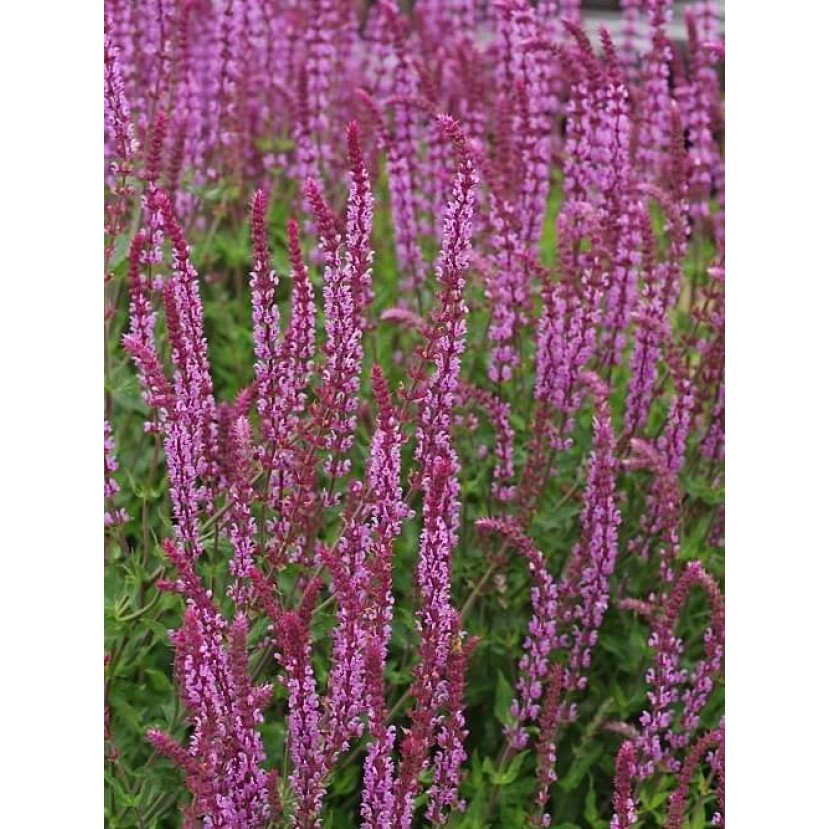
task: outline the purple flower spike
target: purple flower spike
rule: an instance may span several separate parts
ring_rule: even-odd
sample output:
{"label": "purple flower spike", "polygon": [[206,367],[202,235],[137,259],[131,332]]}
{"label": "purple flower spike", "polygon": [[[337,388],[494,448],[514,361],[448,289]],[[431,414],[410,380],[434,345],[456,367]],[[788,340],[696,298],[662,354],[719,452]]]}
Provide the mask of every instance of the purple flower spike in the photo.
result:
{"label": "purple flower spike", "polygon": [[[721,669],[724,649],[724,608],[722,595],[716,583],[698,562],[691,562],[675,585],[666,603],[664,612],[654,625],[649,643],[654,652],[653,667],[647,672],[646,680],[651,689],[647,692],[649,707],[640,717],[642,731],[637,743],[639,758],[637,775],[641,780],[651,776],[660,764],[676,772],[679,768],[678,753],[689,744],[691,735],[699,726],[699,715],[714,689],[714,682]],[[690,675],[680,667],[680,658],[684,649],[683,641],[677,635],[676,631],[681,611],[693,586],[698,586],[706,593],[711,611],[711,624],[705,634],[705,656],[699,661]],[[675,707],[680,701],[683,707],[677,730],[670,730],[675,720]],[[680,697],[681,685],[688,686]]]}
{"label": "purple flower spike", "polygon": [[514,749],[519,750],[527,747],[529,738],[525,725],[537,722],[541,709],[542,686],[547,680],[550,669],[550,660],[559,643],[556,632],[558,611],[557,588],[542,554],[516,523],[510,520],[480,519],[475,523],[478,530],[485,533],[498,533],[516,549],[527,562],[532,580],[531,597],[533,612],[524,644],[525,652],[519,663],[520,676],[516,688],[518,696],[510,708],[516,723],[505,730]]}
{"label": "purple flower spike", "polygon": [[598,633],[608,607],[610,578],[615,568],[617,552],[617,533],[621,518],[616,499],[616,476],[615,439],[611,419],[607,387],[594,373],[584,373],[581,380],[594,396],[595,406],[593,449],[588,462],[587,485],[584,493],[581,520],[581,538],[572,551],[562,587],[563,621],[572,623],[569,661],[563,684],[568,691],[583,690],[587,687],[587,671],[591,665],[592,650],[598,640]]}
{"label": "purple flower spike", "polygon": [[187,811],[191,819],[202,819],[205,827],[252,826],[266,824],[269,814],[268,776],[262,767],[265,757],[264,748],[257,727],[262,721],[262,710],[271,699],[271,686],[252,686],[248,668],[247,643],[248,629],[245,617],[239,613],[230,626],[217,610],[208,592],[203,588],[188,556],[171,542],[164,541],[165,551],[178,572],[179,580],[168,586],[185,597],[187,604],[182,627],[171,635],[176,653],[175,674],[193,729],[187,749],[182,748],[167,735],[154,729],[149,731],[147,737],[157,750],[165,754],[185,772],[194,801]]}
{"label": "purple flower spike", "polygon": [[610,825],[610,829],[629,829],[635,825],[638,817],[632,789],[632,785],[635,768],[635,746],[631,741],[625,741],[617,752],[612,803],[614,811]]}
{"label": "purple flower spike", "polygon": [[119,524],[127,523],[129,519],[126,511],[122,508],[116,509],[111,506],[113,497],[120,491],[120,487],[115,478],[115,474],[119,467],[115,452],[115,445],[110,422],[104,419],[104,497],[105,503],[104,526],[109,527]]}

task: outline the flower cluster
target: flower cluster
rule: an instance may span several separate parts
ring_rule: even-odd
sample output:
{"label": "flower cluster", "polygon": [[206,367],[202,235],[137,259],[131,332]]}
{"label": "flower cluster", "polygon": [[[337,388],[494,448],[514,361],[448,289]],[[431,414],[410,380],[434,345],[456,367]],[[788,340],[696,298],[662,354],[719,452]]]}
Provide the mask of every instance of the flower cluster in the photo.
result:
{"label": "flower cluster", "polygon": [[170,757],[185,772],[194,800],[189,810],[192,817],[203,817],[206,827],[257,825],[263,823],[269,815],[268,775],[262,767],[265,756],[262,741],[257,729],[272,692],[271,685],[254,686],[250,678],[247,653],[248,622],[240,613],[230,625],[217,610],[210,594],[201,584],[189,556],[172,542],[165,541],[165,551],[178,573],[178,579],[166,586],[184,596],[187,604],[182,627],[171,635],[177,658],[175,672],[184,703],[195,726],[186,750],[165,733],[152,729],[147,736],[156,749]]}
{"label": "flower cluster", "polygon": [[[641,716],[642,731],[637,743],[640,755],[637,775],[644,778],[653,775],[659,763],[676,772],[679,768],[677,753],[686,747],[699,724],[699,715],[713,691],[715,679],[721,669],[724,653],[725,619],[722,595],[717,584],[698,562],[691,562],[674,586],[662,613],[655,622],[649,643],[654,652],[653,667],[648,670],[646,680],[651,689],[647,694],[649,707]],[[684,646],[676,631],[681,611],[694,585],[704,590],[710,606],[711,623],[704,636],[705,655],[690,673],[679,665]],[[680,702],[682,707],[677,730],[671,728],[677,719],[673,707]],[[687,684],[686,690],[680,694],[680,687]]]}
{"label": "flower cluster", "polygon": [[109,508],[105,508],[104,517],[104,527],[111,527],[118,524],[126,523],[129,519],[126,511],[122,508],[112,509],[112,500],[120,490],[120,486],[115,478],[115,474],[118,470],[119,466],[115,451],[115,444],[112,434],[112,430],[110,422],[104,419],[104,496],[105,504],[110,504]]}
{"label": "flower cluster", "polygon": [[633,742],[627,741],[620,747],[616,760],[616,771],[614,781],[613,804],[614,812],[610,825],[611,829],[628,829],[637,822],[637,814],[632,794],[632,787],[635,765],[635,748]]}
{"label": "flower cluster", "polygon": [[561,620],[571,624],[571,633],[569,662],[564,677],[564,686],[568,691],[583,690],[587,685],[586,673],[590,666],[592,650],[598,640],[598,632],[609,604],[609,583],[615,567],[617,552],[617,533],[621,515],[616,504],[616,474],[615,441],[610,414],[607,388],[595,374],[583,374],[583,382],[591,391],[596,401],[593,449],[588,462],[587,484],[581,518],[581,539],[573,549],[562,588],[564,607]]}
{"label": "flower cluster", "polygon": [[557,603],[557,587],[547,568],[541,553],[515,523],[492,519],[480,519],[477,523],[478,530],[485,533],[498,533],[516,549],[526,560],[533,583],[530,593],[533,615],[528,627],[528,636],[524,643],[525,652],[519,664],[520,676],[517,686],[519,697],[512,702],[511,714],[515,722],[508,732],[513,748],[520,750],[527,746],[529,738],[524,723],[538,720],[541,708],[542,689],[550,669],[550,657],[559,643],[557,635],[558,610]]}

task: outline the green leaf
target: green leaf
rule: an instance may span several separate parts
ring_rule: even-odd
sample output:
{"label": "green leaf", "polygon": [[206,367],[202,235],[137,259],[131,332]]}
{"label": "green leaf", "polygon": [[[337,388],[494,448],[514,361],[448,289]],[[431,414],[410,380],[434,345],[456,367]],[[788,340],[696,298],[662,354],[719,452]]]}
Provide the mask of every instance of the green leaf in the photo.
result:
{"label": "green leaf", "polygon": [[144,618],[141,621],[142,628],[152,631],[157,641],[169,643],[169,633],[167,627],[154,619]]}
{"label": "green leaf", "polygon": [[704,804],[700,801],[694,809],[689,822],[689,829],[705,829],[706,825],[706,820]]}
{"label": "green leaf", "polygon": [[725,500],[725,491],[724,486],[713,488],[705,478],[692,478],[688,476],[682,476],[682,481],[685,491],[691,496],[700,500],[704,503],[710,506],[719,506],[723,504]]}
{"label": "green leaf", "polygon": [[510,683],[507,681],[502,672],[499,671],[496,687],[494,713],[497,720],[504,725],[512,724],[513,720],[510,710],[511,703],[514,697],[514,691]]}
{"label": "green leaf", "polygon": [[156,692],[164,693],[168,693],[172,691],[172,685],[169,678],[162,672],[158,670],[150,668],[146,668],[145,673],[147,677],[149,686]]}
{"label": "green leaf", "polygon": [[513,805],[503,806],[499,811],[499,819],[498,826],[513,826],[518,827],[527,825],[527,813],[525,808]]}
{"label": "green leaf", "polygon": [[528,752],[524,751],[515,756],[505,771],[500,773],[496,772],[493,776],[493,782],[498,785],[504,786],[508,785],[516,780],[519,774],[524,759]]}
{"label": "green leaf", "polygon": [[468,804],[462,820],[459,825],[471,829],[481,829],[488,824],[484,823],[484,819],[489,797],[489,787],[482,786],[475,789],[475,793],[471,800]]}
{"label": "green leaf", "polygon": [[589,787],[584,806],[584,816],[591,829],[607,829],[608,822],[602,818],[597,806],[593,777],[589,775]]}
{"label": "green leaf", "polygon": [[641,786],[639,793],[639,799],[640,805],[639,810],[641,814],[662,813],[660,808],[667,798],[670,790],[666,786],[671,785],[663,779],[659,780],[652,778]]}
{"label": "green leaf", "polygon": [[331,787],[332,793],[336,795],[344,795],[349,794],[355,790],[357,786],[358,778],[361,773],[361,769],[359,764],[354,763],[340,770],[334,775]]}
{"label": "green leaf", "polygon": [[575,756],[573,762],[564,778],[561,779],[560,784],[561,788],[567,792],[574,791],[581,783],[588,771],[599,758],[603,755],[604,751],[603,746],[593,746],[591,749]]}

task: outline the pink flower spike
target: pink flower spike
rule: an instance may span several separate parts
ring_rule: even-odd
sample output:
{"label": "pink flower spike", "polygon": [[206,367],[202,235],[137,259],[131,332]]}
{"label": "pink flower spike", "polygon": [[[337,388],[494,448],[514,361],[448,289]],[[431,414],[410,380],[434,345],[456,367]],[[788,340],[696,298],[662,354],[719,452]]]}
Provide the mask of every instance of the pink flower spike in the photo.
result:
{"label": "pink flower spike", "polygon": [[627,741],[622,744],[617,754],[612,803],[614,811],[610,825],[610,829],[630,829],[637,821],[637,814],[633,797],[632,784],[635,767],[635,748],[633,742]]}

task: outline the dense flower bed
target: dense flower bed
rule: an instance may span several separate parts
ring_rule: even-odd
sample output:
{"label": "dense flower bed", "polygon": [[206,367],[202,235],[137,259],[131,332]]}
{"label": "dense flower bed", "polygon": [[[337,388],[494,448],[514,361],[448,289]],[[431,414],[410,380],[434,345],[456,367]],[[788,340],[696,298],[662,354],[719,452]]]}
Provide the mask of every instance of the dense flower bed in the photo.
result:
{"label": "dense flower bed", "polygon": [[580,826],[724,826],[723,607],[724,447],[724,113],[718,73],[725,58],[711,2],[686,7],[687,48],[681,52],[666,36],[673,5],[666,0],[625,0],[622,41],[602,30],[593,43],[582,28],[578,0],[419,0],[410,11],[389,0],[366,4],[344,0],[107,0],[105,11],[105,565],[106,569],[105,760],[107,825],[237,827]]}

